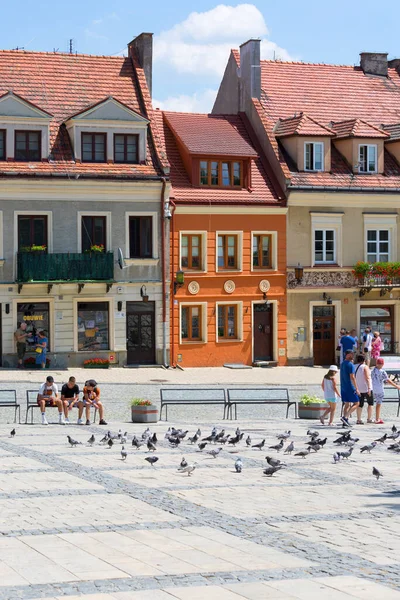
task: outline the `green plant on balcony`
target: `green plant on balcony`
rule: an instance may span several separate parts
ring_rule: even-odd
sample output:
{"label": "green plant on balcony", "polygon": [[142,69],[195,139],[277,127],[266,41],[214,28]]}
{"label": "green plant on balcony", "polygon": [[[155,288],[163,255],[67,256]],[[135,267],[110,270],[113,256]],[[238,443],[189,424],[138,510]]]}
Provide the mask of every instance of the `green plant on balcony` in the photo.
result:
{"label": "green plant on balcony", "polygon": [[45,245],[30,245],[32,246],[27,246],[21,247],[20,252],[23,252],[28,253],[26,252],[35,253],[41,253],[46,252],[47,248],[47,246]]}
{"label": "green plant on balcony", "polygon": [[362,261],[357,262],[352,271],[354,276],[358,279],[373,279],[378,277],[383,278],[390,284],[393,279],[400,277],[400,262],[377,262],[372,264]]}
{"label": "green plant on balcony", "polygon": [[89,249],[85,250],[85,253],[103,253],[105,252],[105,248],[103,244],[98,245],[94,244],[95,245],[91,245]]}

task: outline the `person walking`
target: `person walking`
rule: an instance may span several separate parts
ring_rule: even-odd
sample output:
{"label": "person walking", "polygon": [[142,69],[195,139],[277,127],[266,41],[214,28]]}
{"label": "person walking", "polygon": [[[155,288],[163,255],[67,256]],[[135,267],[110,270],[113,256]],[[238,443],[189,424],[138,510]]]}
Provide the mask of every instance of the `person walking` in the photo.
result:
{"label": "person walking", "polygon": [[38,339],[36,349],[36,365],[40,365],[43,370],[46,366],[46,360],[48,341],[47,334],[44,330],[38,332]]}
{"label": "person walking", "polygon": [[375,420],[375,424],[384,424],[384,422],[381,418],[381,409],[384,398],[384,384],[388,384],[395,388],[399,390],[400,386],[395,383],[391,380],[389,378],[386,371],[383,369],[384,363],[384,359],[379,357],[376,361],[376,365],[372,372],[371,378],[372,380],[372,385],[375,402],[376,413]]}
{"label": "person walking", "polygon": [[339,366],[343,361],[342,348],[341,343],[341,339],[346,333],[346,329],[342,327],[340,330],[340,332],[338,338],[337,346],[336,350],[338,351],[339,355]]}
{"label": "person walking", "polygon": [[357,354],[359,351],[359,340],[357,334],[356,329],[353,328],[350,332],[350,336],[355,340],[355,343],[353,347],[354,352],[357,356]]}
{"label": "person walking", "polygon": [[371,332],[371,327],[367,326],[364,331],[364,333],[362,337],[362,351],[365,357],[365,361],[368,367],[369,366],[370,366],[372,343],[373,336]]}
{"label": "person walking", "polygon": [[350,350],[354,352],[355,340],[349,333],[347,330],[345,333],[342,337],[340,341],[340,343],[342,350],[341,355],[342,359],[342,363],[345,357],[347,351]]}
{"label": "person walking", "polygon": [[329,426],[333,426],[333,421],[336,409],[336,405],[337,401],[340,396],[337,386],[336,377],[339,368],[335,365],[331,365],[328,371],[324,377],[322,381],[322,388],[324,392],[324,398],[329,405],[325,412],[320,418],[321,424],[324,425],[325,418],[329,415]]}
{"label": "person walking", "polygon": [[382,340],[378,331],[374,331],[373,338],[371,344],[371,359],[374,360],[374,364],[376,364],[378,358],[379,359],[380,358],[380,354],[383,346]]}
{"label": "person walking", "polygon": [[357,365],[355,368],[355,374],[357,386],[360,393],[359,405],[357,409],[357,424],[360,425],[365,424],[362,420],[362,410],[366,400],[368,405],[367,412],[367,423],[372,423],[373,397],[372,389],[371,372],[369,367],[366,363],[364,354],[357,354],[356,361]]}
{"label": "person walking", "polygon": [[26,352],[26,338],[29,337],[29,333],[27,333],[27,326],[24,321],[19,324],[19,326],[14,333],[14,338],[16,342],[17,353],[18,359],[18,368],[23,368],[23,360],[25,356]]}
{"label": "person walking", "polygon": [[340,368],[340,384],[341,390],[340,390],[343,406],[343,415],[341,419],[344,427],[351,427],[349,420],[350,416],[358,406],[359,402],[359,393],[355,376],[355,370],[353,362],[354,353],[353,353],[352,349],[346,351],[345,357]]}

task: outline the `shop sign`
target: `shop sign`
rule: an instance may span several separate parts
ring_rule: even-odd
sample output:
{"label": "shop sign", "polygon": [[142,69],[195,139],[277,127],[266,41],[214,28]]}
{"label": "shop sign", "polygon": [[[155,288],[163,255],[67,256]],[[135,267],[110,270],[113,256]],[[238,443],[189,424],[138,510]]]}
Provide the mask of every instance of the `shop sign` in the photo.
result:
{"label": "shop sign", "polygon": [[25,321],[42,321],[43,319],[43,315],[37,315],[25,316],[24,314],[23,319]]}

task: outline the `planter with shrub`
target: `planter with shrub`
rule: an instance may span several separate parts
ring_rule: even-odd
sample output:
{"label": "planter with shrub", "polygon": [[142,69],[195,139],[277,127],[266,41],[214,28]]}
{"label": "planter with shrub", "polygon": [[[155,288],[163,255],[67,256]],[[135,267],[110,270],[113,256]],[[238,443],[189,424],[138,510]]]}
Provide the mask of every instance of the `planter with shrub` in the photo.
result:
{"label": "planter with shrub", "polygon": [[98,358],[94,358],[92,359],[88,359],[83,362],[83,367],[87,369],[108,369],[110,365],[110,361],[107,359]]}
{"label": "planter with shrub", "polygon": [[320,399],[316,396],[312,396],[308,394],[304,394],[300,399],[298,406],[298,418],[303,419],[310,419],[319,420],[324,413],[327,407],[326,400]]}
{"label": "planter with shrub", "polygon": [[132,422],[145,423],[154,423],[158,422],[158,409],[156,405],[152,404],[150,400],[136,398],[131,401],[131,414]]}
{"label": "planter with shrub", "polygon": [[[31,357],[26,358],[23,363],[25,368],[30,369],[40,369],[42,368],[40,364],[36,364],[36,358],[31,356]],[[49,358],[46,358],[46,369],[49,369],[50,367],[51,362]]]}

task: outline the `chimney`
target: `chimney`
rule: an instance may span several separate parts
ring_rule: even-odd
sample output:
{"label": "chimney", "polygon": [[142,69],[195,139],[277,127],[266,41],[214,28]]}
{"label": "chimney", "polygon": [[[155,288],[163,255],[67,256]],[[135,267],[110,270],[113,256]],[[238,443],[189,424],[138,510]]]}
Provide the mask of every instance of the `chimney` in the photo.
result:
{"label": "chimney", "polygon": [[240,46],[240,76],[243,86],[251,98],[255,98],[260,99],[261,95],[261,76],[260,53],[260,39],[251,39]]}
{"label": "chimney", "polygon": [[360,65],[364,73],[367,74],[387,77],[388,73],[388,68],[387,53],[376,53],[364,52],[360,54]]}
{"label": "chimney", "polygon": [[393,59],[389,61],[388,62],[388,66],[389,68],[393,68],[400,72],[400,60],[398,57],[397,59]]}
{"label": "chimney", "polygon": [[153,33],[142,33],[132,40],[128,45],[129,53],[134,51],[140,67],[143,68],[148,88],[149,88],[150,96],[152,96],[152,68],[153,46]]}

